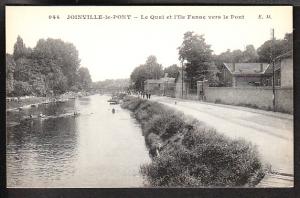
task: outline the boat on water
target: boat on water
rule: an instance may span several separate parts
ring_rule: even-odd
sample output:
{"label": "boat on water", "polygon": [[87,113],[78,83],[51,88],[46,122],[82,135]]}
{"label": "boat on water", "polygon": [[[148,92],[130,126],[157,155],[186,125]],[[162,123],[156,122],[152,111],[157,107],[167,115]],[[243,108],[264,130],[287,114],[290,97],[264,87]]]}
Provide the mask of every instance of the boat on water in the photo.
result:
{"label": "boat on water", "polygon": [[112,97],[112,98],[107,101],[111,104],[109,105],[114,105],[119,104],[119,99],[115,96]]}

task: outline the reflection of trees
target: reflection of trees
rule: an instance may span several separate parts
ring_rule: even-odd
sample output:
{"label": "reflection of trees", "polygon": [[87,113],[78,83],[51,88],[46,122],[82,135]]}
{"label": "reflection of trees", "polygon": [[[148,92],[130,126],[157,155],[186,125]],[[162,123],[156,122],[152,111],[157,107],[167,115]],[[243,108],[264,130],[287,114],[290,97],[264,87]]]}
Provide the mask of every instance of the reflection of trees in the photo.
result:
{"label": "reflection of trees", "polygon": [[[9,128],[7,140],[8,166],[11,167],[8,171],[8,177],[17,173],[21,175],[15,176],[17,179],[21,179],[23,175],[27,181],[29,176],[38,180],[43,181],[54,179],[57,180],[68,175],[74,170],[73,163],[76,157],[77,137],[76,119],[73,117],[68,117],[64,118],[46,119],[42,121],[39,119],[32,121],[25,122],[18,126]],[[24,185],[35,185],[34,181],[28,181],[31,182]],[[16,177],[20,176],[20,178]]]}

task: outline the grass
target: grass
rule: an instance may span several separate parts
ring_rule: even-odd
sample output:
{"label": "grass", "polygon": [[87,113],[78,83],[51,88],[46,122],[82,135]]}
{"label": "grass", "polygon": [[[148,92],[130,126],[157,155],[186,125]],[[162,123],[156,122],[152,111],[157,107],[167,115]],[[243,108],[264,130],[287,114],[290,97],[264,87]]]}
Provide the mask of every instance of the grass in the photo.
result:
{"label": "grass", "polygon": [[[250,143],[243,140],[232,140],[220,134],[213,129],[195,119],[189,118],[159,103],[132,97],[125,97],[122,107],[131,110],[133,115],[141,124],[147,147],[152,158],[152,163],[141,165],[141,172],[153,187],[221,187],[254,186],[263,178],[265,171],[259,157],[256,147]],[[159,151],[159,155],[154,151]]]}

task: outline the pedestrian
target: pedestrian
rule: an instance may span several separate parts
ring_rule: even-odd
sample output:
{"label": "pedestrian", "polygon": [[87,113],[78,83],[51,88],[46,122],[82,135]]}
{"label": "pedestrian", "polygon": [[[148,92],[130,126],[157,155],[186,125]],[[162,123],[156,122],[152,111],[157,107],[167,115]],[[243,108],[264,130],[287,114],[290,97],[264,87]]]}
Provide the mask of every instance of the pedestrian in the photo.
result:
{"label": "pedestrian", "polygon": [[149,100],[151,96],[151,93],[149,93]]}

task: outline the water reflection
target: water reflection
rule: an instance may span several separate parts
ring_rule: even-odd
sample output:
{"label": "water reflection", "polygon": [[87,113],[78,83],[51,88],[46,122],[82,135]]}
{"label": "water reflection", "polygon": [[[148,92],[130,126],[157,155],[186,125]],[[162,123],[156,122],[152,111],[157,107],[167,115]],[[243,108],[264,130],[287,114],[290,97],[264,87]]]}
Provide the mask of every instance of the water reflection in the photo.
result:
{"label": "water reflection", "polygon": [[[139,173],[139,166],[144,163],[149,161],[148,155],[141,132],[139,127],[131,117],[127,111],[122,109],[118,106],[114,106],[115,114],[112,114],[112,106],[108,105],[106,96],[92,96],[61,103],[52,103],[35,107],[31,107],[18,112],[7,112],[7,123],[12,122],[21,123],[11,127],[7,127],[7,182],[9,187],[135,187],[142,186],[144,181]],[[33,115],[37,115],[40,113],[51,117],[46,119],[38,118],[26,120],[22,120],[23,116]],[[73,112],[78,111],[81,115],[55,118],[54,116]]]}

